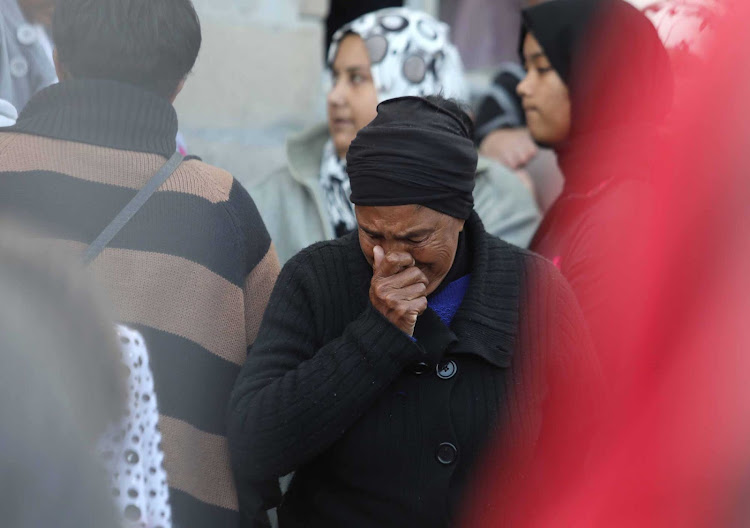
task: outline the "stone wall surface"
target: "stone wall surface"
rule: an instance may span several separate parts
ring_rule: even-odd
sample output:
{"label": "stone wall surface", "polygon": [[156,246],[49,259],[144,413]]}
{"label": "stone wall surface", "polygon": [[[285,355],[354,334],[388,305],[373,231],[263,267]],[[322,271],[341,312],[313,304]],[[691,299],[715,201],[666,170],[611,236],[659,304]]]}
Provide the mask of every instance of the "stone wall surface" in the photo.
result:
{"label": "stone wall surface", "polygon": [[322,119],[322,48],[324,36],[324,20],[328,10],[328,0],[194,0],[203,28],[203,45],[197,63],[175,105],[180,119],[180,128],[187,142],[190,153],[200,156],[208,163],[227,169],[244,185],[249,186],[284,161],[283,148],[286,136]]}

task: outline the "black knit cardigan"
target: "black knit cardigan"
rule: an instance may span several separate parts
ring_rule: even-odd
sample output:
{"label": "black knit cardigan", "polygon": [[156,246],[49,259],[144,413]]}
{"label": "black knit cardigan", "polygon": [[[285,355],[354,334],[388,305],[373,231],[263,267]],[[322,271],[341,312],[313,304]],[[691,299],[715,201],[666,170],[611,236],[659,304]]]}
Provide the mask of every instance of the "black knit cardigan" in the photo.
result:
{"label": "black knit cardigan", "polygon": [[433,527],[454,525],[481,451],[495,434],[518,457],[533,457],[534,445],[543,428],[545,401],[567,397],[577,412],[588,414],[598,374],[587,331],[572,292],[555,268],[543,258],[508,244],[486,233],[476,213],[465,225],[472,261],[470,286],[449,330],[430,309],[419,318],[415,332],[416,344],[380,314],[369,302],[368,292],[372,271],[361,251],[356,233],[307,248],[287,263],[274,290],[259,333],[232,393],[229,415],[229,439],[244,526],[253,526],[259,511],[274,505],[273,481],[293,471],[294,478],[278,510],[280,527]]}

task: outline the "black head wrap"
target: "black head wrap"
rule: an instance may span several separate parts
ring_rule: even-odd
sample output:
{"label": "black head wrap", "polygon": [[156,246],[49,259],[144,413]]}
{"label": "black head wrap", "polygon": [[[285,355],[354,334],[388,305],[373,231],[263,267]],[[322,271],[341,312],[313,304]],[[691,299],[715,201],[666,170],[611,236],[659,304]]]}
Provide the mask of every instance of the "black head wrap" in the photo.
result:
{"label": "black head wrap", "polygon": [[372,122],[361,130],[350,146],[347,155],[347,170],[351,185],[351,200],[355,205],[370,206],[386,206],[418,204],[459,219],[468,219],[473,209],[473,191],[478,155],[472,139],[473,133],[458,115],[427,100],[417,97],[402,97],[383,102],[378,107],[378,115]]}

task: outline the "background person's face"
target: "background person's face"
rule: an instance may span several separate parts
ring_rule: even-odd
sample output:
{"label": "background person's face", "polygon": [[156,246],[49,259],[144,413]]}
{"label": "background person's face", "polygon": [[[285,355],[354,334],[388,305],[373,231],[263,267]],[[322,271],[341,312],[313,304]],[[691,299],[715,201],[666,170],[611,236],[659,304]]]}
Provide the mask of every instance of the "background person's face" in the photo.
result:
{"label": "background person's face", "polygon": [[549,61],[537,39],[529,33],[526,37],[524,43],[524,58],[527,74],[525,78],[518,86],[517,91],[522,100],[525,112],[528,129],[536,141],[542,144],[553,146],[565,140],[569,136],[571,125],[571,105],[569,92],[567,87]]}
{"label": "background person's face", "polygon": [[339,49],[332,67],[333,86],[327,97],[328,107],[328,126],[338,156],[343,159],[358,131],[372,121],[377,115],[378,96],[371,73],[371,63],[365,43],[359,36],[352,34],[345,37],[340,44]]}
{"label": "background person's face", "polygon": [[463,229],[465,222],[425,207],[414,205],[402,206],[356,206],[356,214],[359,227],[358,233],[361,248],[371,267],[374,261],[373,250],[376,245],[382,247],[385,253],[394,252],[404,252],[410,254],[414,259],[418,268],[422,271],[429,281],[425,296],[436,290],[452,267],[457,249],[459,234]]}

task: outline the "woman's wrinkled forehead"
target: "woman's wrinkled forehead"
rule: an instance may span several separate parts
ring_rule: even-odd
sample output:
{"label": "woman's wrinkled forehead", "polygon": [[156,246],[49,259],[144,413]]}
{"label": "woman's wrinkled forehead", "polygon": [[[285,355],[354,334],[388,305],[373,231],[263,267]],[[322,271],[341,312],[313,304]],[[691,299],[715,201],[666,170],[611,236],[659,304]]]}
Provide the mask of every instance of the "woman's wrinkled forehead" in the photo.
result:
{"label": "woman's wrinkled forehead", "polygon": [[356,34],[363,39],[370,55],[373,75],[380,101],[410,95],[423,96],[440,94],[466,101],[468,93],[466,89],[462,63],[457,49],[451,44],[448,26],[425,13],[407,8],[388,8],[364,15],[338,30],[333,38],[328,57],[329,66],[334,63],[341,41],[349,34]]}

